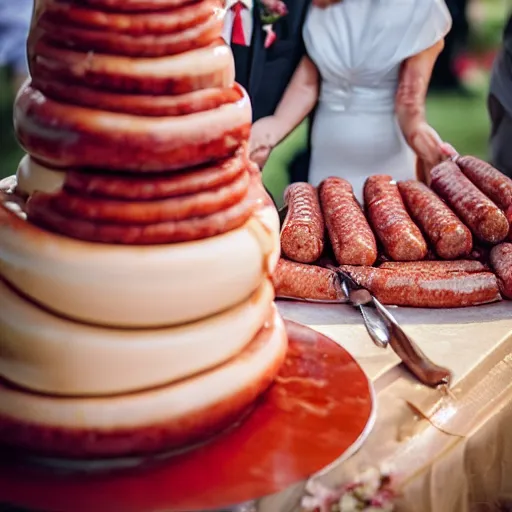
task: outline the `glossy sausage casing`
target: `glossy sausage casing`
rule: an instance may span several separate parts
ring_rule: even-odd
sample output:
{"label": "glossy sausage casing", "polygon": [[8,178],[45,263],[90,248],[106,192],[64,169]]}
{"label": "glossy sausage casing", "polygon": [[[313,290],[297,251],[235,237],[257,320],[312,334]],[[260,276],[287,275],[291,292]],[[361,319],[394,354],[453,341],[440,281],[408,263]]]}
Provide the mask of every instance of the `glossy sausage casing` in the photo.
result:
{"label": "glossy sausage casing", "polygon": [[427,254],[427,245],[421,232],[408,214],[395,182],[387,175],[377,175],[367,178],[364,188],[364,193],[366,208],[370,223],[384,247],[387,254],[395,261],[414,261],[423,260]]}
{"label": "glossy sausage casing", "polygon": [[15,128],[19,141],[26,151],[45,165],[60,168],[73,167],[99,169],[104,171],[159,172],[183,169],[233,155],[247,139],[250,132],[251,109],[249,99],[244,92],[242,99],[235,103],[223,105],[216,109],[184,116],[158,117],[145,117],[109,112],[60,103],[46,97],[40,92],[28,85],[19,93],[15,108]]}
{"label": "glossy sausage casing", "polygon": [[491,243],[498,243],[506,238],[509,230],[509,224],[505,215],[498,207],[466,177],[455,163],[451,161],[445,161],[434,168],[431,172],[431,186],[450,206],[471,230],[475,236],[484,242]]}
{"label": "glossy sausage casing", "polygon": [[429,273],[448,273],[453,272],[476,273],[489,271],[488,267],[479,261],[473,260],[462,260],[446,261],[441,261],[402,262],[385,262],[379,266],[380,269],[384,269],[402,271],[419,271]]}
{"label": "glossy sausage casing", "polygon": [[471,156],[458,157],[456,162],[464,174],[499,207],[504,211],[510,225],[508,240],[512,240],[512,179],[506,176],[486,162]]}
{"label": "glossy sausage casing", "polygon": [[375,237],[361,208],[354,196],[352,187],[348,181],[337,177],[329,177],[319,185],[319,193],[321,205],[334,254],[338,264],[365,265],[373,265],[377,258],[377,249]]}
{"label": "glossy sausage casing", "polygon": [[505,210],[512,205],[512,179],[502,173],[491,165],[484,161],[472,156],[462,156],[457,158],[456,163],[467,178],[495,203],[499,207],[503,210]]}
{"label": "glossy sausage casing", "polygon": [[299,263],[281,259],[272,278],[275,289],[276,297],[281,298],[288,298],[302,300],[324,302],[346,302],[345,296],[341,290],[338,279],[335,273],[328,269],[317,266]]}
{"label": "glossy sausage casing", "polygon": [[288,210],[281,232],[281,244],[282,252],[291,260],[304,263],[311,263],[317,260],[323,252],[324,244],[324,222],[320,208],[316,189],[308,183],[293,183],[286,188],[284,195],[285,204]]}
{"label": "glossy sausage casing", "polygon": [[471,251],[473,243],[471,232],[439,197],[423,183],[411,180],[398,183],[398,187],[408,211],[421,228],[435,248],[436,253],[442,258],[449,260],[467,256]]}
{"label": "glossy sausage casing", "polygon": [[410,307],[433,308],[450,308],[471,306],[493,302],[500,300],[500,295],[497,281],[495,275],[489,272],[483,272],[470,274],[462,272],[442,273],[427,273],[416,270],[408,270],[400,271],[369,267],[342,266],[341,269],[347,273],[361,286],[365,287],[379,300],[384,304]]}
{"label": "glossy sausage casing", "polygon": [[504,243],[494,247],[491,251],[490,258],[491,264],[497,276],[500,289],[503,295],[509,299],[512,299],[512,243]]}

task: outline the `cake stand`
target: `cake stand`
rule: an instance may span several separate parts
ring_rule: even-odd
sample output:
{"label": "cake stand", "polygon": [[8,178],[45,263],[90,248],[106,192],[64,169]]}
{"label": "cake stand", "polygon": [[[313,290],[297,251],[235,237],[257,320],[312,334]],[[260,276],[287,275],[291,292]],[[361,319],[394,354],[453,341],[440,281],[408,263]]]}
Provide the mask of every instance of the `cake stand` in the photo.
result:
{"label": "cake stand", "polygon": [[71,465],[61,460],[60,469],[31,464],[15,455],[0,458],[0,510],[4,504],[21,507],[25,511],[89,512],[93,511],[124,512],[224,510],[250,511],[253,500],[282,491],[292,484],[305,479],[332,463],[347,457],[359,448],[374,424],[375,412],[372,386],[361,368],[348,352],[325,336],[302,325],[288,321],[286,325],[290,343],[286,360],[276,381],[241,424],[199,448],[170,457],[142,461],[135,467],[98,471],[98,465],[94,471],[76,461]]}

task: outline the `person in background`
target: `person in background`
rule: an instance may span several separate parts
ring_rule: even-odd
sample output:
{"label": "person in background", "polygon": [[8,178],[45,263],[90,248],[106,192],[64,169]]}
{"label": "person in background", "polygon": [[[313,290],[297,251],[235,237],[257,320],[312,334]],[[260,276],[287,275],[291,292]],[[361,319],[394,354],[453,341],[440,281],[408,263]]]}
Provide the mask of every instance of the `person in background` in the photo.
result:
{"label": "person in background", "polygon": [[33,0],[0,0],[0,67],[7,67],[11,75],[11,81],[14,95],[16,93],[27,78],[29,74],[26,52],[26,42],[30,28],[33,5]]}
{"label": "person in background", "polygon": [[511,14],[504,31],[502,48],[495,61],[492,72],[488,102],[488,108],[491,120],[490,152],[492,164],[503,173],[512,178],[512,14]]}
{"label": "person in background", "polygon": [[302,27],[310,0],[226,0],[223,39],[231,45],[235,61],[236,81],[246,89],[252,102],[254,120],[273,114],[296,68],[304,53],[304,47],[302,39]]}
{"label": "person in background", "polygon": [[345,0],[324,10],[311,7],[304,26],[304,39],[307,52],[297,69],[274,115],[258,120],[253,126],[250,143],[251,158],[262,165],[274,147],[282,140],[316,108],[311,135],[311,157],[308,181],[315,186],[328,176],[340,176],[351,182],[356,198],[361,201],[365,179],[371,174],[389,174],[395,179],[427,179],[429,170],[444,158],[441,138],[429,125],[425,116],[425,99],[433,66],[443,46],[443,40],[451,26],[451,18],[443,0],[388,0],[384,2],[369,0]]}
{"label": "person in background", "polygon": [[[253,112],[253,121],[272,115],[275,111],[305,51],[302,35],[302,28],[311,0],[226,0],[223,36],[224,40],[230,45],[234,55],[236,79],[247,91],[251,100]],[[291,177],[292,181],[307,180],[307,172],[309,165],[309,149],[305,149],[303,157],[297,163]],[[342,0],[312,0],[316,7],[325,8]]]}

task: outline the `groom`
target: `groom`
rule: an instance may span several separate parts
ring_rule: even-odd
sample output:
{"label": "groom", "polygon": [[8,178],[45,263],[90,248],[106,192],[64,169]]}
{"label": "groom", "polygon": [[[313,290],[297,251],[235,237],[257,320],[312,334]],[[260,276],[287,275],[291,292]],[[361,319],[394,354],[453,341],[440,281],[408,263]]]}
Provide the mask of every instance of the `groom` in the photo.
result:
{"label": "groom", "polygon": [[253,111],[253,120],[273,114],[305,50],[302,41],[302,26],[310,0],[226,0],[226,13],[223,34],[225,41],[231,45],[235,61],[236,79],[247,91],[251,99]]}

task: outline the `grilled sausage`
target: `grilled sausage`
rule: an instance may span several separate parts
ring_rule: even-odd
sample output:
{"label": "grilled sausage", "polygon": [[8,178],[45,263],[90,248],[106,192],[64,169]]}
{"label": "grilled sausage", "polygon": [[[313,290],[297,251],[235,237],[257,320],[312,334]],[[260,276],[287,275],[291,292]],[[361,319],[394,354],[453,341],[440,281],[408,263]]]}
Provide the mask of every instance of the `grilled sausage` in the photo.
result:
{"label": "grilled sausage", "polygon": [[432,261],[410,262],[386,262],[379,266],[380,269],[384,269],[402,271],[418,271],[430,273],[447,273],[454,272],[475,273],[489,271],[488,267],[479,261],[471,260],[456,260],[454,261]]}
{"label": "grilled sausage", "polygon": [[414,223],[407,212],[395,182],[388,175],[376,175],[368,178],[364,187],[364,197],[370,223],[384,247],[385,251],[395,261],[412,261],[423,260],[427,254],[427,245],[419,229]]}
{"label": "grilled sausage", "polygon": [[505,215],[498,207],[466,177],[455,163],[451,161],[445,161],[434,168],[431,172],[431,186],[451,207],[470,229],[477,238],[488,243],[498,243],[506,238],[509,230],[509,224]]}
{"label": "grilled sausage", "polygon": [[340,268],[347,273],[361,286],[366,287],[382,304],[412,307],[433,308],[450,308],[471,306],[493,302],[500,300],[500,295],[496,276],[489,272],[483,272],[470,274],[462,272],[458,273],[426,273],[416,270],[410,270],[400,271],[370,267],[341,266]]}
{"label": "grilled sausage", "polygon": [[320,201],[335,258],[339,264],[364,265],[373,265],[377,258],[377,247],[375,237],[361,208],[354,196],[352,187],[349,182],[341,178],[331,177],[323,181],[319,187]]}
{"label": "grilled sausage", "polygon": [[509,299],[512,299],[512,243],[503,243],[493,248],[490,255],[490,262],[497,276],[500,289],[502,294]]}
{"label": "grilled sausage", "polygon": [[504,211],[510,226],[508,240],[512,241],[512,180],[486,162],[471,156],[459,157],[456,161],[463,173],[483,192],[498,206]]}
{"label": "grilled sausage", "polygon": [[307,183],[293,183],[286,188],[284,195],[285,204],[288,208],[287,214],[281,230],[281,244],[282,252],[291,260],[304,263],[311,263],[317,260],[323,252],[324,244],[324,222],[318,200],[317,192],[314,187]]}
{"label": "grilled sausage", "polygon": [[398,183],[398,187],[405,204],[412,217],[418,224],[434,247],[439,257],[449,260],[467,256],[471,251],[473,243],[471,232],[442,200],[431,190],[421,182],[411,180]]}

